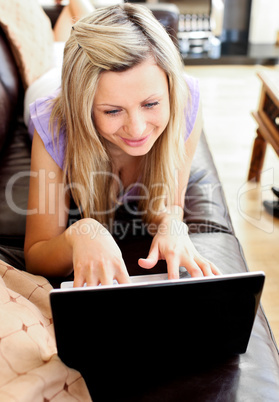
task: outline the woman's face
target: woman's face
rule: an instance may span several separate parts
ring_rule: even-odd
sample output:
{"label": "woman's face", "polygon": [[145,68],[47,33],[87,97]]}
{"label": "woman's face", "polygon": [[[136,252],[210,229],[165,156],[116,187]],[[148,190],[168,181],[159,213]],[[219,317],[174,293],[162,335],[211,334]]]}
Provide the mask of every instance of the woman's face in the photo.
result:
{"label": "woman's face", "polygon": [[168,81],[165,72],[155,64],[154,59],[150,58],[137,66],[123,72],[113,72],[109,71],[101,74],[93,105],[93,117],[96,129],[98,130],[99,134],[109,141],[111,151],[122,151],[127,154],[133,156],[139,156],[147,154],[164,130],[168,123],[170,114],[169,95]]}

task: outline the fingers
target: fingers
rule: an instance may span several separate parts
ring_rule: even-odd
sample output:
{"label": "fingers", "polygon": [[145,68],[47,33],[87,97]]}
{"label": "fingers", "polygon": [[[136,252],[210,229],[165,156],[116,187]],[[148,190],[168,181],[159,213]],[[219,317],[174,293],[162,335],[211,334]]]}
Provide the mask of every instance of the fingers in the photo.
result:
{"label": "fingers", "polygon": [[[185,254],[181,256],[181,253],[177,253],[173,250],[167,250],[164,255],[167,265],[168,275],[168,279],[179,279],[179,267],[184,266],[192,277],[211,276],[217,275],[221,275],[221,271],[216,267],[216,265],[203,258],[196,252],[191,256],[185,256]],[[150,252],[146,259],[142,258],[138,259],[138,263],[142,268],[149,269],[153,268],[157,263],[159,259],[159,251],[158,247],[154,247]]]}
{"label": "fingers", "polygon": [[86,282],[86,277],[83,271],[84,271],[83,267],[84,267],[82,263],[76,263],[78,264],[74,265],[74,280],[73,287],[83,287]]}
{"label": "fingers", "polygon": [[157,245],[152,245],[148,256],[146,259],[142,258],[141,257],[138,261],[138,263],[142,268],[149,269],[153,268],[157,263],[159,259],[159,251]]}
{"label": "fingers", "polygon": [[158,260],[158,259],[148,256],[146,259],[142,258],[141,257],[138,261],[139,266],[143,267],[141,268],[150,269],[152,268],[157,264]]}
{"label": "fingers", "polygon": [[179,255],[172,251],[169,251],[166,256],[167,267],[168,271],[168,279],[179,279],[179,267],[183,265],[192,277],[212,276],[213,274],[210,268],[210,265],[206,263],[201,259],[199,263],[192,258],[184,258],[183,264],[181,264],[181,259]]}
{"label": "fingers", "polygon": [[126,266],[125,265],[125,270],[121,270],[120,273],[119,271],[115,278],[118,282],[119,283],[131,283],[130,278],[127,271]]}
{"label": "fingers", "polygon": [[85,283],[84,279],[80,276],[76,276],[75,274],[74,279],[73,287],[83,287],[84,283]]}
{"label": "fingers", "polygon": [[83,287],[85,283],[88,286],[97,286],[100,282],[98,278],[94,275],[93,274],[93,268],[88,266],[89,267],[85,268],[79,264],[74,270],[74,280],[73,287]]}
{"label": "fingers", "polygon": [[168,279],[179,279],[179,273],[180,259],[177,254],[171,253],[173,254],[169,254],[166,259],[167,265],[168,275]]}
{"label": "fingers", "polygon": [[222,273],[217,267],[215,264],[211,263],[211,268],[214,275],[222,275]]}
{"label": "fingers", "polygon": [[82,266],[82,264],[78,264],[74,270],[74,287],[82,287],[86,283],[87,286],[98,286],[99,284],[103,285],[113,285],[114,278],[119,283],[129,283],[130,279],[124,261],[119,261],[119,263],[115,265],[112,264],[112,262],[108,262],[105,264],[96,264],[91,263],[86,266]]}
{"label": "fingers", "polygon": [[182,262],[179,257],[173,253],[169,254],[166,258],[168,273],[168,279],[179,279],[179,267],[184,266],[192,277],[212,276],[217,275],[221,275],[221,271],[216,267],[216,265],[203,258],[199,256],[190,257],[186,258],[184,257]]}
{"label": "fingers", "polygon": [[196,257],[195,259],[195,263],[199,272],[200,273],[193,276],[214,276],[213,272],[212,272],[210,263],[202,258]]}
{"label": "fingers", "polygon": [[204,276],[211,276],[218,275],[222,275],[221,271],[219,270],[215,264],[209,261],[205,258],[204,258],[199,255],[197,256],[196,256],[195,260],[197,264],[201,270]]}
{"label": "fingers", "polygon": [[200,277],[205,276],[197,263],[193,260],[191,261],[189,261],[188,264],[186,264],[184,265],[187,270],[191,276],[192,278],[196,278]]}

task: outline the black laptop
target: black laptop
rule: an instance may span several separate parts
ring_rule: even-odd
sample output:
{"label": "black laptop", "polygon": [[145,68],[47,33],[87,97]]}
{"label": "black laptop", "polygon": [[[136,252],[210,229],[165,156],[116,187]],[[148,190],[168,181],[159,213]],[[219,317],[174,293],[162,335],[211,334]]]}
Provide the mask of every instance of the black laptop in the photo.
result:
{"label": "black laptop", "polygon": [[50,292],[50,298],[59,357],[69,366],[80,371],[84,378],[94,401],[132,400],[132,395],[146,384],[151,384],[161,379],[177,375],[185,370],[190,370],[197,361],[202,365],[214,358],[220,357],[225,358],[246,352],[263,287],[265,276],[263,272],[250,272],[238,274],[197,278],[190,278],[174,280],[151,280],[152,275],[145,278],[151,282],[137,281],[131,284],[106,286],[56,289]]}

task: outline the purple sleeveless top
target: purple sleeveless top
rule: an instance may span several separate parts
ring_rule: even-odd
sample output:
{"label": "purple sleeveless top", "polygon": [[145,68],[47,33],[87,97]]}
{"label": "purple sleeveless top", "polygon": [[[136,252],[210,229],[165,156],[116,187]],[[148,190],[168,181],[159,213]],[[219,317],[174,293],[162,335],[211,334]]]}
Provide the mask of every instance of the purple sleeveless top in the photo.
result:
{"label": "purple sleeveless top", "polygon": [[[35,128],[43,142],[47,151],[61,169],[63,168],[65,145],[65,131],[61,130],[59,137],[59,149],[53,147],[53,142],[51,133],[49,129],[49,122],[51,111],[48,101],[53,100],[58,94],[61,88],[58,88],[55,92],[48,96],[38,99],[30,105],[30,116],[28,128],[28,131],[32,139]],[[185,74],[185,78],[190,92],[190,107],[185,109],[186,128],[185,141],[186,141],[193,129],[196,119],[199,107],[200,97],[199,85],[198,80]]]}

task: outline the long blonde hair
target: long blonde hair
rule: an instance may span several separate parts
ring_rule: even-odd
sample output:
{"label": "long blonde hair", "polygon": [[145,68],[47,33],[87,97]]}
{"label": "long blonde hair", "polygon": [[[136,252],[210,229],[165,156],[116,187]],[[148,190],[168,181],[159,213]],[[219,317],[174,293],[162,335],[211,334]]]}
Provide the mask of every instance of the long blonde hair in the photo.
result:
{"label": "long blonde hair", "polygon": [[[70,37],[65,46],[62,76],[61,92],[55,100],[51,114],[50,125],[58,145],[60,128],[64,128],[66,137],[64,164],[64,179],[66,184],[71,186],[71,194],[83,217],[92,217],[102,223],[107,224],[117,204],[117,195],[113,185],[112,165],[105,142],[96,130],[92,116],[93,101],[100,74],[104,71],[124,71],[137,65],[152,55],[157,65],[167,74],[169,86],[170,118],[167,127],[149,152],[143,158],[141,166],[141,184],[148,192],[148,197],[141,197],[139,208],[143,213],[143,219],[149,223],[154,217],[154,211],[159,210],[166,195],[166,188],[171,190],[167,193],[172,195],[175,169],[180,168],[184,157],[184,108],[187,101],[187,87],[182,74],[183,66],[178,50],[165,30],[146,7],[126,3],[120,5],[100,8],[74,24]],[[152,211],[149,207],[152,200]]]}

